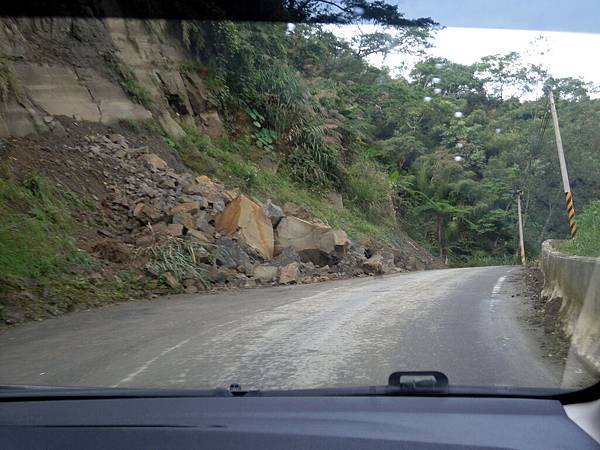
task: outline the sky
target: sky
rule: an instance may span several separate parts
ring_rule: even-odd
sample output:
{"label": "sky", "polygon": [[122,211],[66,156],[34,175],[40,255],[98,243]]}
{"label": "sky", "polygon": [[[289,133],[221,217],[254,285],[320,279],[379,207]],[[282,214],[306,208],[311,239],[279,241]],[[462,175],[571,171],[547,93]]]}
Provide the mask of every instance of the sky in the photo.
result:
{"label": "sky", "polygon": [[507,28],[512,29],[600,33],[600,1],[596,0],[386,0],[386,2],[397,5],[399,10],[404,13],[407,18],[430,17],[442,25],[448,27],[493,28]]}
{"label": "sky", "polygon": [[[600,86],[600,0],[386,0],[397,5],[407,18],[429,17],[438,22],[442,29],[438,30],[428,55],[442,57],[458,63],[471,64],[480,60],[484,55],[505,54],[512,51],[518,52],[526,63],[541,64],[552,76],[580,78]],[[398,73],[394,69],[405,62],[409,68],[402,73],[406,75],[417,60],[403,55],[389,55],[384,61],[380,54],[369,58],[374,65],[391,67],[393,73]],[[347,38],[358,31],[352,25],[333,32]],[[544,38],[534,44],[540,37]]]}
{"label": "sky", "polygon": [[[426,51],[428,56],[442,57],[457,63],[470,64],[477,62],[484,56],[496,54],[505,54],[512,51],[518,52],[525,63],[539,64],[555,77],[567,77],[580,78],[600,87],[600,34],[557,31],[457,27],[447,27],[436,32],[432,47]],[[371,55],[368,61],[377,66],[388,66],[394,74],[400,73],[407,76],[413,66],[420,58],[413,58],[403,54],[390,54],[384,60],[382,55]],[[341,37],[348,38],[359,31],[353,26],[335,27],[331,26],[334,33]],[[540,93],[533,93],[522,99],[534,99]],[[395,69],[404,64],[408,65],[402,73]],[[599,97],[600,93],[595,93],[592,97]]]}

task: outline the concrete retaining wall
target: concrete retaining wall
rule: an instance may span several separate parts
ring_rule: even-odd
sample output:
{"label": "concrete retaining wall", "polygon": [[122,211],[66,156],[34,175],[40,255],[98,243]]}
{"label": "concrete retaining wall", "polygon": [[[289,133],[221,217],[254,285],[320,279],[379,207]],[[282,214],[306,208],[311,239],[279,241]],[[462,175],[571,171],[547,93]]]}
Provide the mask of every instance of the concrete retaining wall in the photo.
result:
{"label": "concrete retaining wall", "polygon": [[572,347],[581,358],[592,366],[600,373],[600,258],[570,256],[559,252],[555,249],[557,241],[550,241],[543,242],[541,265],[544,276],[544,284],[543,295],[549,299],[561,298],[560,315],[565,332],[571,337]]}

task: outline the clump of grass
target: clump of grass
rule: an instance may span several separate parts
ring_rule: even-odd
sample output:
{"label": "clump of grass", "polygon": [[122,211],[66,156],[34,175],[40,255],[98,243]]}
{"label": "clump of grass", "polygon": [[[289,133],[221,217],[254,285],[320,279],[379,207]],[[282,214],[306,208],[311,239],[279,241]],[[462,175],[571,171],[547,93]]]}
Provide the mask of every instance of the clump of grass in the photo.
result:
{"label": "clump of grass", "polygon": [[68,191],[59,189],[43,177],[33,175],[20,184],[9,178],[0,178],[0,275],[24,278],[34,278],[62,271],[72,264],[87,264],[88,259],[84,253],[78,250],[72,232],[73,220],[69,211],[73,208],[87,208],[86,203]]}
{"label": "clump of grass", "polygon": [[145,267],[150,272],[162,278],[166,272],[170,272],[180,281],[186,277],[193,277],[199,279],[207,288],[210,283],[205,275],[203,270],[198,264],[203,260],[214,260],[211,251],[206,249],[211,245],[191,241],[186,239],[174,238],[169,238],[143,250],[143,253],[150,258]]}
{"label": "clump of grass", "polygon": [[147,90],[140,84],[132,70],[122,64],[114,54],[106,54],[105,58],[108,68],[117,76],[119,83],[131,100],[149,109],[153,108],[156,105],[154,101]]}
{"label": "clump of grass", "polygon": [[576,216],[576,221],[578,230],[576,236],[569,240],[564,242],[559,246],[559,250],[573,255],[599,257],[600,255],[600,200],[596,200],[588,204],[584,211],[580,215]]}
{"label": "clump of grass", "polygon": [[0,51],[0,101],[6,102],[10,93],[16,91],[16,77],[13,65],[6,55]]}
{"label": "clump of grass", "polygon": [[150,109],[154,106],[154,101],[151,97],[149,93],[137,80],[133,79],[128,79],[123,82],[122,85],[125,91],[132,100],[137,103]]}

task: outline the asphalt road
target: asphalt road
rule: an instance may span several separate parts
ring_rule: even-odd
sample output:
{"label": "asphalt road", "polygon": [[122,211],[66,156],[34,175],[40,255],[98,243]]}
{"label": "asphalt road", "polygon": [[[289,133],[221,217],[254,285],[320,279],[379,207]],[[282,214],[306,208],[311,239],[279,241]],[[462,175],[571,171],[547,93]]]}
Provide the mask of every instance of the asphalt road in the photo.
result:
{"label": "asphalt road", "polygon": [[563,368],[542,352],[539,333],[524,321],[529,307],[520,294],[524,290],[518,275],[519,267],[449,269],[329,282],[319,284],[246,290],[208,295],[184,295],[125,303],[13,328],[0,334],[0,383],[84,386],[157,387],[226,387],[235,381],[245,388],[279,388],[386,384],[388,375],[395,370],[439,370],[447,374],[452,385],[473,385],[560,386]]}

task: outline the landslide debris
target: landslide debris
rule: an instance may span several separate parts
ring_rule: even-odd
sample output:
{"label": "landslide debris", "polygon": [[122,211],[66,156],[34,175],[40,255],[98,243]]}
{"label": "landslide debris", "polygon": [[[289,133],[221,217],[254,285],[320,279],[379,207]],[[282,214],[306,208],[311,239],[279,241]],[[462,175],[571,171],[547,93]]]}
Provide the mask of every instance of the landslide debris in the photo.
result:
{"label": "landslide debris", "polygon": [[[318,282],[341,277],[382,274],[407,270],[408,266],[399,261],[395,265],[393,250],[352,242],[344,231],[311,219],[309,211],[304,207],[289,202],[281,206],[269,200],[264,203],[203,175],[196,175],[186,169],[176,152],[161,139],[151,134],[140,135],[129,131],[126,127],[111,127],[61,118],[61,127],[66,133],[59,135],[46,133],[30,137],[6,139],[0,149],[0,154],[16,183],[37,172],[61,188],[88,202],[90,207],[72,212],[72,231],[78,247],[89,261],[88,268],[79,274],[89,283],[108,282],[127,273],[130,295],[113,296],[115,300],[174,292],[194,293],[226,288]],[[23,297],[14,292],[27,290],[12,286],[11,305],[1,316],[7,324],[46,316],[38,310],[33,314]],[[66,311],[58,307],[51,316]]]}

